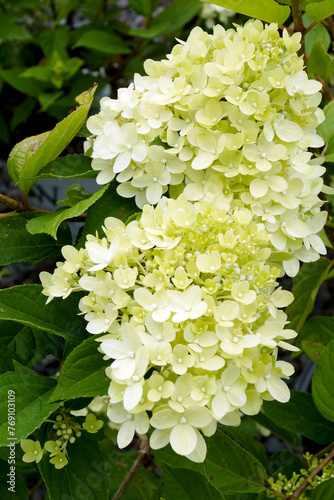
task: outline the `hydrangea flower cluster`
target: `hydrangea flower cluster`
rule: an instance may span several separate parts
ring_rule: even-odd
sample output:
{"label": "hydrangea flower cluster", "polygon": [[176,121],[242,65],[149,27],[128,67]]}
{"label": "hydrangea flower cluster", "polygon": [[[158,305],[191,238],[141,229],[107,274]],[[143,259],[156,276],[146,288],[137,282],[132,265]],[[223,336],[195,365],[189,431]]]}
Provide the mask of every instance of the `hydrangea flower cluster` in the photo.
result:
{"label": "hydrangea flower cluster", "polygon": [[97,184],[104,184],[115,178],[119,182],[118,193],[125,197],[135,196],[137,205],[142,208],[145,203],[156,204],[167,191],[175,198],[183,191],[189,201],[200,201],[216,186],[224,193],[227,205],[242,201],[250,210],[255,224],[263,222],[271,244],[276,250],[293,254],[294,258],[283,263],[286,273],[292,276],[297,274],[300,262],[316,261],[326,250],[317,234],[325,223],[326,213],[320,211],[322,202],[318,195],[324,188],[321,176],[324,172],[321,159],[312,159],[308,148],[323,147],[323,139],[315,133],[316,126],[324,120],[323,111],[319,108],[321,83],[308,78],[303,68],[303,58],[296,55],[300,45],[300,33],[289,36],[285,29],[281,37],[276,24],[264,25],[256,20],[226,31],[222,26],[215,26],[212,36],[196,26],[187,40],[176,45],[166,59],[158,62],[149,60],[145,63],[146,76],[135,75],[134,82],[127,88],[118,89],[118,99],[102,98],[100,113],[89,118],[87,125],[93,135],[85,142],[86,153],[92,156],[92,168],[98,171]]}
{"label": "hydrangea flower cluster", "polygon": [[79,301],[79,308],[87,322],[87,331],[93,334],[106,334],[99,338],[101,351],[112,361],[106,372],[110,380],[108,417],[114,422],[121,425],[118,434],[118,444],[122,449],[131,442],[135,432],[145,434],[151,425],[154,429],[150,439],[152,449],[161,448],[169,442],[175,451],[195,461],[204,461],[207,447],[200,430],[207,436],[214,434],[218,421],[227,425],[238,425],[242,414],[252,415],[258,413],[263,400],[277,400],[285,403],[289,398],[289,390],[282,378],[288,379],[294,368],[287,362],[277,360],[277,347],[295,350],[286,340],[293,339],[297,333],[285,328],[287,321],[285,313],[279,309],[292,301],[292,294],[277,287],[276,279],[284,274],[277,254],[269,246],[269,238],[264,224],[252,221],[252,212],[240,200],[233,209],[227,204],[225,194],[220,194],[209,201],[189,202],[183,193],[176,200],[163,198],[156,208],[146,204],[139,219],[124,225],[120,220],[110,217],[104,221],[104,238],[88,235],[85,248],[79,250],[67,245],[62,250],[65,262],[58,263],[53,275],[43,272],[41,278],[48,301],[56,297],[65,297],[77,290],[87,292]]}

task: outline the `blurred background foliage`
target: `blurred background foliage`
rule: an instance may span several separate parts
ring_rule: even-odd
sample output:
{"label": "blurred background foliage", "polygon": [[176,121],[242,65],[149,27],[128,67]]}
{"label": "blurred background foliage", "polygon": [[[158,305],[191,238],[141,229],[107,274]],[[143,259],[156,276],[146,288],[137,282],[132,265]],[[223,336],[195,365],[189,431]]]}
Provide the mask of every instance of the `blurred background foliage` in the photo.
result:
{"label": "blurred background foliage", "polygon": [[12,1],[0,0],[0,90],[1,94],[0,131],[1,157],[5,159],[13,145],[28,135],[37,134],[52,127],[65,116],[73,105],[75,96],[92,86],[94,82],[99,84],[96,103],[102,94],[116,97],[117,88],[127,85],[135,72],[143,73],[143,63],[147,58],[162,59],[169,50],[177,37],[184,38],[193,26],[199,23],[198,15],[202,8],[201,0],[178,0],[174,1],[144,0],[19,0]]}

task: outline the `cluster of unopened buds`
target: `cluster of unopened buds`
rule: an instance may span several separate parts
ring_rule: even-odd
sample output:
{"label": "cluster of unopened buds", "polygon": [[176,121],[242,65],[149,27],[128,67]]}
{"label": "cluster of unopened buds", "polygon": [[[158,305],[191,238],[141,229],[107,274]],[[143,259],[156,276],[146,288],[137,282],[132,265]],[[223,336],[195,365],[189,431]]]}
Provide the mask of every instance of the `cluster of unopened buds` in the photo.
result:
{"label": "cluster of unopened buds", "polygon": [[81,435],[81,431],[85,430],[89,433],[96,433],[103,425],[103,421],[96,419],[95,415],[91,413],[87,415],[85,420],[82,425],[75,421],[72,416],[60,408],[60,412],[57,416],[55,421],[47,420],[53,423],[54,439],[45,442],[42,449],[41,442],[28,439],[21,440],[21,447],[24,452],[23,461],[28,463],[35,462],[40,462],[45,452],[49,453],[50,462],[56,469],[60,469],[66,466],[68,462],[67,453],[67,448],[69,444],[73,444]]}
{"label": "cluster of unopened buds", "polygon": [[126,89],[120,89],[116,101],[105,97],[101,102],[101,112],[88,120],[88,127],[93,135],[86,143],[86,151],[93,157],[92,166],[98,171],[97,182],[103,185],[117,176],[119,194],[126,197],[134,196],[143,214],[126,225],[117,219],[107,216],[103,225],[104,238],[89,234],[84,248],[64,247],[62,251],[65,261],[58,264],[54,274],[42,273],[43,293],[51,300],[78,291],[85,292],[78,305],[90,333],[99,335],[100,350],[111,362],[105,373],[110,379],[108,415],[111,421],[120,426],[117,439],[120,448],[127,447],[136,432],[143,435],[153,426],[150,443],[154,450],[170,443],[175,452],[194,461],[203,461],[206,454],[205,436],[213,436],[218,423],[237,426],[241,416],[259,413],[263,400],[289,401],[289,390],[285,382],[294,371],[291,364],[277,360],[278,347],[297,350],[290,342],[297,334],[287,327],[287,315],[281,310],[293,301],[292,293],[279,289],[276,280],[286,273],[296,275],[300,261],[316,261],[326,250],[318,234],[327,219],[318,194],[323,188],[321,160],[312,160],[307,148],[323,146],[323,142],[314,129],[323,119],[323,112],[317,107],[321,99],[319,82],[307,79],[301,58],[297,56],[300,34],[280,36],[276,25],[263,26],[260,21],[250,21],[243,27],[227,31],[217,25],[212,36],[195,27],[186,42],[176,45],[165,61],[146,61],[147,77],[135,76],[135,82]]}
{"label": "cluster of unopened buds", "polygon": [[314,457],[309,453],[305,453],[304,458],[309,463],[309,467],[301,469],[299,473],[293,472],[292,477],[289,478],[279,472],[277,479],[270,478],[268,482],[271,488],[274,492],[273,493],[267,491],[267,496],[270,498],[277,498],[274,491],[288,496],[292,495],[299,488],[306,478],[308,479],[308,485],[298,497],[299,499],[304,500],[310,498],[310,493],[320,484],[330,479],[334,479],[334,464],[333,460],[330,461],[322,468],[321,473],[311,477],[311,473],[318,467],[319,463],[318,458]]}

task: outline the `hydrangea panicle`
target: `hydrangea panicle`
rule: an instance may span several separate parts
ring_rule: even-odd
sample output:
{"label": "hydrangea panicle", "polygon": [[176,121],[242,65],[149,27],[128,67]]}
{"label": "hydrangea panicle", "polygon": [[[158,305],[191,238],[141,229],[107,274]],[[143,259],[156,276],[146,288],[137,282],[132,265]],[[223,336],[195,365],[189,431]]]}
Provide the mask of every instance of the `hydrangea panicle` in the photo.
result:
{"label": "hydrangea panicle", "polygon": [[87,125],[93,135],[86,142],[85,149],[92,157],[92,168],[98,171],[97,184],[105,184],[115,177],[119,181],[118,192],[123,197],[134,197],[140,209],[145,203],[156,204],[169,189],[170,196],[177,197],[182,190],[190,201],[202,200],[218,181],[227,203],[234,205],[241,201],[250,209],[255,223],[263,223],[269,236],[270,244],[278,251],[291,252],[295,258],[282,263],[287,274],[294,276],[298,271],[300,262],[316,261],[325,250],[317,232],[324,226],[326,216],[321,210],[322,202],[319,195],[323,187],[321,159],[312,160],[307,148],[317,148],[324,145],[322,138],[314,130],[324,119],[324,113],[318,106],[321,100],[321,82],[310,80],[303,68],[303,57],[296,54],[300,46],[300,32],[290,36],[285,29],[281,37],[276,24],[264,25],[258,20],[250,20],[245,25],[226,30],[220,25],[215,26],[212,34],[208,34],[199,27],[194,28],[185,42],[180,41],[162,61],[145,61],[146,76],[135,75],[134,82],[126,89],[120,89],[117,99],[102,98],[100,113],[89,118]]}
{"label": "hydrangea panicle", "polygon": [[118,445],[122,448],[130,443],[135,432],[146,433],[150,425],[154,428],[151,438],[152,448],[164,447],[169,441],[174,451],[195,461],[205,460],[206,446],[202,434],[209,436],[214,433],[218,422],[228,425],[239,425],[241,414],[253,415],[259,413],[263,400],[289,401],[289,390],[283,379],[288,379],[293,372],[292,364],[277,360],[278,347],[296,350],[288,341],[296,336],[295,332],[286,328],[287,316],[281,309],[293,300],[292,294],[277,287],[277,281],[284,273],[277,254],[269,245],[269,237],[263,222],[254,222],[251,211],[240,201],[227,209],[224,195],[198,202],[190,202],[184,193],[175,200],[163,198],[156,207],[145,205],[139,218],[126,225],[110,216],[103,225],[104,238],[88,235],[85,248],[78,251],[67,246],[63,250],[65,263],[58,263],[54,274],[42,273],[43,291],[49,300],[79,290],[85,292],[79,303],[79,308],[85,319],[89,333],[99,334],[100,350],[111,362],[106,372],[110,380],[108,417],[119,426]]}

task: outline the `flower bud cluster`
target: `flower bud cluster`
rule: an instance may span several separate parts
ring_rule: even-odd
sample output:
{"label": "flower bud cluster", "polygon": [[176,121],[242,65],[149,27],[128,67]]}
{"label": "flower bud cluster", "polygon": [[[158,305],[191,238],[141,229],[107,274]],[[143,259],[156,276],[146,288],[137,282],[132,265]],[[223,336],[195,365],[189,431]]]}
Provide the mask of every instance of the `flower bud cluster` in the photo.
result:
{"label": "flower bud cluster", "polygon": [[[334,464],[333,460],[330,461],[322,468],[321,473],[311,477],[308,476],[318,467],[319,461],[316,457],[312,457],[311,453],[306,453],[304,457],[308,462],[310,464],[308,469],[301,469],[299,473],[293,472],[291,479],[280,473],[276,479],[270,478],[268,482],[273,491],[290,496],[299,488],[306,478],[308,479],[308,484],[301,494],[297,498],[304,500],[310,498],[310,492],[314,490],[317,486],[325,481],[334,478]],[[278,498],[275,494],[267,490],[267,496],[270,498]]]}
{"label": "flower bud cluster", "polygon": [[238,425],[242,414],[252,415],[259,412],[263,400],[277,400],[285,403],[289,398],[289,391],[282,378],[288,379],[293,372],[291,364],[276,359],[278,346],[292,350],[297,350],[287,340],[294,338],[297,333],[286,328],[287,316],[281,309],[293,300],[292,294],[277,287],[276,279],[284,274],[280,260],[282,255],[270,247],[268,234],[263,223],[254,222],[251,210],[240,201],[232,208],[222,193],[210,201],[190,202],[183,193],[176,200],[163,198],[156,207],[145,205],[140,218],[125,225],[120,220],[109,217],[104,222],[104,238],[88,235],[85,249],[77,250],[69,245],[63,248],[64,263],[58,263],[54,274],[41,273],[44,294],[51,300],[78,290],[87,292],[79,301],[79,308],[87,322],[87,331],[93,334],[106,334],[99,338],[100,350],[112,361],[106,371],[110,380],[108,417],[119,425],[118,444],[122,449],[131,442],[135,431],[141,434],[146,433],[150,424],[154,429],[150,441],[152,448],[161,448],[169,442],[175,451],[195,461],[205,460],[206,446],[200,430],[207,436],[214,434],[218,421],[227,425]]}
{"label": "flower bud cluster", "polygon": [[56,421],[47,420],[54,423],[53,428],[55,432],[55,440],[46,441],[42,449],[40,442],[27,439],[21,440],[21,448],[25,453],[21,459],[25,462],[39,462],[42,458],[45,451],[49,453],[50,462],[56,469],[60,469],[66,466],[68,462],[67,453],[67,448],[68,444],[73,444],[81,435],[81,431],[85,430],[90,433],[96,433],[103,425],[103,420],[97,420],[94,414],[88,414],[85,421],[82,426],[77,422],[61,408],[59,413],[56,418]]}
{"label": "flower bud cluster", "polygon": [[321,176],[324,172],[321,159],[312,159],[308,148],[319,148],[325,143],[314,131],[324,119],[324,113],[318,106],[321,100],[321,82],[309,79],[303,68],[303,58],[296,55],[300,45],[300,33],[289,36],[285,29],[281,37],[276,24],[264,25],[259,21],[249,21],[244,25],[226,31],[222,26],[215,26],[212,36],[196,26],[187,40],[176,45],[166,59],[158,62],[149,60],[145,63],[146,76],[135,75],[134,82],[127,88],[118,89],[118,99],[102,98],[100,113],[89,118],[87,125],[92,135],[86,142],[86,151],[92,158],[92,168],[98,171],[97,184],[105,184],[115,177],[120,184],[117,189],[121,196],[134,198],[141,209],[145,203],[156,204],[169,189],[169,196],[176,197],[183,191],[189,201],[202,200],[215,184],[225,194],[226,204],[241,201],[251,210],[254,223],[263,222],[271,244],[276,250],[293,254],[295,258],[283,263],[285,271],[293,277],[298,271],[300,262],[316,261],[326,251],[318,234],[326,221],[326,214],[320,211],[322,204],[319,194],[324,188]]}

